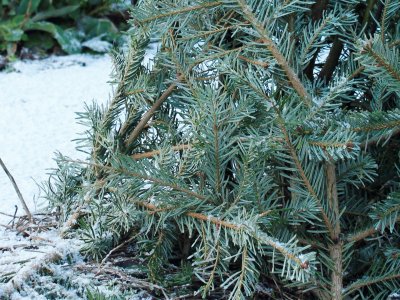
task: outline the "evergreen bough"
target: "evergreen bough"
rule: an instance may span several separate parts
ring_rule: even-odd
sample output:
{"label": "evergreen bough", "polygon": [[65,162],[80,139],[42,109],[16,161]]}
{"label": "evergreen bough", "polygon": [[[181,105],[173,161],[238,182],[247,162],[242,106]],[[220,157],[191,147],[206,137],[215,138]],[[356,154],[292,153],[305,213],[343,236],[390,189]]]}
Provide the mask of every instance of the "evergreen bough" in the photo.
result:
{"label": "evergreen bough", "polygon": [[[86,161],[76,161],[60,156],[47,196],[60,211],[66,235],[74,227],[85,242],[84,253],[99,261],[126,245],[146,263],[151,281],[164,282],[171,264],[189,273],[183,283],[197,283],[197,295],[207,298],[249,299],[257,294],[265,298],[342,299],[386,299],[400,290],[399,186],[400,80],[399,44],[400,36],[400,2],[395,0],[362,1],[194,0],[143,0],[132,11],[129,47],[113,51],[115,92],[107,107],[91,104],[79,117],[88,129],[80,145],[88,154]],[[152,65],[142,65],[149,43],[155,39],[160,42]]]}

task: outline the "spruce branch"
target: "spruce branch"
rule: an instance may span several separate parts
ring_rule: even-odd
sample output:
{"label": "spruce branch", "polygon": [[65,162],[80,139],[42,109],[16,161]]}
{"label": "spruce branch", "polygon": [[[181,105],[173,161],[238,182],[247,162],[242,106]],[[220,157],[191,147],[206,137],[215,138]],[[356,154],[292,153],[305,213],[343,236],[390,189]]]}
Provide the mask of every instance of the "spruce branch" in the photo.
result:
{"label": "spruce branch", "polygon": [[210,62],[218,58],[219,58],[230,55],[230,54],[238,52],[238,54],[250,46],[242,46],[233,49],[225,50],[223,49],[219,49],[220,51],[214,54],[209,55],[204,57],[202,57],[194,61],[190,68],[191,69],[195,68],[194,67],[199,65],[207,61],[211,61]]}
{"label": "spruce branch", "polygon": [[[400,126],[400,120],[392,120],[394,121],[389,121],[385,123],[375,124],[373,124],[369,126],[358,127],[352,128],[353,131],[358,132],[380,131],[382,130],[395,128]],[[398,127],[396,131],[400,130],[398,129]]]}
{"label": "spruce branch", "polygon": [[347,242],[357,242],[362,240],[376,233],[378,231],[373,227],[368,227],[368,228],[355,233],[353,233],[347,236],[346,239]]}
{"label": "spruce branch", "polygon": [[[68,232],[72,227],[76,226],[78,220],[83,214],[84,209],[91,203],[93,199],[89,196],[91,195],[86,195],[84,198],[84,202],[75,209],[66,222],[65,222],[60,230],[60,235],[61,237],[65,237]],[[104,185],[104,180],[101,184],[99,185]]]}
{"label": "spruce branch", "polygon": [[[326,27],[329,25],[332,20],[331,16],[327,16],[320,21],[316,28],[314,24],[312,24],[311,28],[313,29],[311,35],[306,37],[306,45],[301,51],[300,62],[303,64],[312,63],[312,62],[319,47],[317,49],[315,46],[320,38],[321,33],[326,31]],[[320,3],[323,3],[327,1],[325,1],[320,1]],[[313,54],[315,55],[310,56],[309,53]],[[309,59],[306,59],[308,55]],[[313,48],[315,49],[313,52]],[[322,17],[322,12],[321,15]]]}
{"label": "spruce branch", "polygon": [[400,281],[400,260],[397,258],[392,256],[390,251],[388,251],[385,258],[376,258],[372,263],[365,277],[359,279],[349,284],[344,290],[344,295],[349,295],[358,291],[362,291],[363,288],[367,287],[370,294],[374,295],[378,293],[383,290],[383,295],[387,295],[394,290],[398,288]]}
{"label": "spruce branch", "polygon": [[[250,279],[249,273],[252,273],[254,271],[251,265],[255,259],[250,257],[249,251],[245,245],[242,251],[242,260],[240,270],[229,278],[223,283],[222,287],[227,289],[234,284],[231,295],[230,294],[229,300],[234,299],[241,299],[244,295],[249,296],[254,292],[248,285]],[[256,274],[251,274],[251,278],[255,281],[256,277],[257,279]],[[244,290],[244,293],[241,291]]]}
{"label": "spruce branch", "polygon": [[157,185],[168,187],[172,189],[177,191],[182,192],[188,195],[201,200],[205,200],[208,198],[205,196],[197,193],[174,184],[146,175],[130,171],[121,167],[116,167],[103,165],[77,160],[65,159],[66,162],[70,162],[85,165],[92,166],[97,168],[102,169],[116,173],[118,173],[142,179],[142,180],[151,182]]}
{"label": "spruce branch", "polygon": [[[130,134],[125,143],[125,144],[128,148],[139,136],[142,131],[156,111],[160,108],[164,101],[168,99],[175,90],[177,87],[177,83],[172,83],[162,94],[154,103],[150,109],[145,113],[140,121],[136,126],[134,129]],[[178,75],[178,81],[180,81],[182,77]]]}
{"label": "spruce branch", "polygon": [[382,11],[380,27],[381,31],[381,37],[382,41],[385,41],[385,27],[386,20],[388,13],[388,11],[391,0],[385,0],[385,1],[383,5],[383,11]]}
{"label": "spruce branch", "polygon": [[[387,42],[386,41],[390,35],[390,31],[388,30],[390,27],[390,21],[393,20],[398,20],[398,11],[400,7],[400,5],[398,1],[388,0],[382,0],[380,3],[380,15],[380,23],[381,39],[383,42]],[[379,17],[375,17],[376,20],[379,20]]]}
{"label": "spruce branch", "polygon": [[237,0],[237,1],[241,8],[243,13],[246,17],[251,23],[261,36],[261,40],[265,45],[274,57],[278,63],[284,71],[288,79],[292,86],[305,103],[307,107],[311,107],[311,98],[306,89],[294,71],[289,65],[287,61],[283,55],[279,50],[277,46],[269,37],[266,30],[263,25],[259,22],[252,12],[250,8],[247,4],[245,0]]}
{"label": "spruce branch", "polygon": [[130,96],[138,94],[145,92],[145,90],[143,89],[137,89],[135,90],[126,91],[125,93],[125,96]]}
{"label": "spruce branch", "polygon": [[379,202],[372,207],[372,210],[369,215],[371,219],[375,221],[375,225],[374,228],[382,233],[387,227],[391,233],[394,231],[396,224],[400,218],[400,192],[394,192],[389,194],[387,198],[383,201]]}
{"label": "spruce branch", "polygon": [[[244,224],[239,224],[221,220],[215,217],[205,215],[200,213],[192,212],[187,212],[184,214],[188,217],[193,218],[199,220],[203,222],[209,222],[217,226],[233,230],[239,232],[245,232],[247,233],[256,240],[263,244],[269,245],[274,249],[282,254],[285,258],[290,260],[297,266],[298,270],[308,270],[312,261],[301,259],[299,255],[283,246],[280,242],[276,241],[264,234],[260,231],[253,229],[249,228]],[[158,208],[154,204],[143,202],[135,201],[135,203],[148,209],[153,212],[157,212]]]}
{"label": "spruce branch", "polygon": [[[373,40],[369,40],[361,49],[361,55],[366,55],[372,58],[373,62],[378,69],[384,69],[386,73],[390,75],[394,79],[398,82],[400,82],[400,71],[394,67],[399,64],[394,64],[393,61],[389,61],[388,58],[389,54],[391,54],[391,51],[387,49],[378,42]],[[366,61],[365,66],[370,67]],[[394,52],[392,55],[396,55]]]}
{"label": "spruce branch", "polygon": [[186,7],[178,10],[174,10],[164,13],[152,16],[147,18],[141,19],[136,19],[136,22],[143,26],[147,23],[149,23],[159,19],[167,18],[173,16],[177,15],[184,14],[200,10],[212,8],[222,5],[222,2],[218,1],[214,1],[216,2],[211,2],[205,3],[202,5],[198,5]]}
{"label": "spruce branch", "polygon": [[395,47],[400,45],[400,39],[396,40],[390,43],[389,46],[390,47]]}
{"label": "spruce branch", "polygon": [[[360,241],[373,235],[377,233],[382,232],[384,231],[385,227],[381,227],[379,223],[375,225],[370,225],[370,226],[364,229],[354,233],[347,235],[346,240],[346,241],[351,242],[351,243]],[[400,221],[400,217],[397,217],[394,221],[394,223],[399,223]]]}
{"label": "spruce branch", "polygon": [[192,40],[196,41],[208,36],[211,36],[220,33],[224,33],[230,30],[233,30],[240,29],[244,26],[246,26],[250,23],[240,23],[233,25],[229,26],[225,26],[211,30],[202,32],[197,34],[189,35],[184,37],[180,37],[176,40],[179,42]]}
{"label": "spruce branch", "polygon": [[[223,295],[232,298],[264,297],[257,288],[273,280],[276,287],[267,297],[298,297],[322,299],[339,299],[359,292],[362,297],[384,297],[400,280],[395,274],[398,243],[396,236],[400,212],[398,200],[399,178],[396,169],[400,129],[398,44],[397,23],[398,1],[325,1],[197,0],[191,1],[142,1],[133,12],[130,32],[136,37],[156,37],[160,42],[152,69],[143,68],[139,55],[144,49],[137,43],[132,43],[129,51],[114,52],[114,57],[118,100],[104,111],[95,106],[80,118],[89,119],[86,144],[99,146],[99,156],[92,152],[78,169],[64,160],[59,161],[60,175],[52,189],[54,204],[68,217],[72,216],[85,244],[83,250],[92,257],[109,259],[121,246],[136,243],[135,252],[148,263],[149,278],[160,279],[169,262],[188,276],[191,271],[202,283],[197,292],[207,298],[220,297],[221,286],[227,287]],[[387,261],[368,270],[368,262],[383,258]]]}
{"label": "spruce branch", "polygon": [[217,268],[220,262],[221,258],[221,246],[219,242],[219,240],[217,240],[216,250],[216,254],[215,261],[212,268],[209,278],[206,284],[203,289],[202,296],[205,298],[207,294],[214,286],[214,281],[216,277],[217,273],[216,275]]}
{"label": "spruce branch", "polygon": [[345,289],[347,295],[362,288],[368,286],[376,284],[382,282],[389,281],[400,278],[400,273],[395,273],[397,274],[386,275],[388,276],[383,276],[375,278],[368,280],[361,280],[358,282],[356,282],[351,285]]}
{"label": "spruce branch", "polygon": [[310,145],[314,145],[319,147],[325,150],[325,149],[330,148],[342,148],[340,149],[347,148],[351,152],[354,147],[354,143],[350,141],[345,143],[336,142],[322,141],[314,141],[310,140],[309,143]]}
{"label": "spruce branch", "polygon": [[365,67],[364,66],[360,66],[350,74],[347,78],[348,82],[349,81],[358,77],[365,69]]}
{"label": "spruce branch", "polygon": [[281,120],[280,125],[281,130],[284,134],[285,142],[287,146],[294,163],[305,186],[312,197],[317,201],[319,208],[321,214],[324,221],[326,227],[330,235],[331,239],[335,238],[334,230],[331,222],[327,214],[322,205],[322,202],[315,191],[310,182],[303,168],[299,158],[294,147],[292,143],[288,132],[286,128],[283,120]]}
{"label": "spruce branch", "polygon": [[[102,115],[102,118],[98,125],[95,133],[94,146],[93,148],[95,161],[99,157],[104,150],[102,144],[102,134],[109,129],[116,121],[116,120],[123,109],[124,100],[126,99],[126,91],[130,83],[133,79],[137,79],[138,73],[145,55],[145,50],[149,43],[149,39],[145,32],[142,36],[131,36],[129,48],[126,55],[122,52],[114,51],[113,56],[116,73],[119,79],[117,87],[112,99],[106,110]],[[142,92],[137,91],[130,95],[134,95]],[[128,94],[132,92],[131,90]]]}
{"label": "spruce branch", "polygon": [[216,185],[215,189],[218,194],[222,193],[221,192],[221,183],[222,185],[221,179],[222,179],[220,175],[221,173],[221,165],[219,157],[220,155],[220,151],[219,138],[220,140],[219,131],[219,125],[214,111],[213,119],[213,123],[214,143],[214,147],[215,167],[216,181],[215,179]]}
{"label": "spruce branch", "polygon": [[255,60],[250,59],[242,55],[238,55],[238,58],[250,64],[255,66],[259,66],[263,68],[267,68],[271,65],[269,63],[261,61]]}
{"label": "spruce branch", "polygon": [[[203,221],[208,222],[210,222],[215,225],[224,227],[238,231],[244,228],[243,225],[234,224],[226,221],[221,220],[217,218],[194,212],[188,212],[184,215]],[[139,201],[135,201],[136,204],[144,207],[151,210],[151,213],[156,213],[165,211],[165,209],[159,209],[156,205],[149,203]],[[173,209],[175,208],[171,208],[169,209]]]}

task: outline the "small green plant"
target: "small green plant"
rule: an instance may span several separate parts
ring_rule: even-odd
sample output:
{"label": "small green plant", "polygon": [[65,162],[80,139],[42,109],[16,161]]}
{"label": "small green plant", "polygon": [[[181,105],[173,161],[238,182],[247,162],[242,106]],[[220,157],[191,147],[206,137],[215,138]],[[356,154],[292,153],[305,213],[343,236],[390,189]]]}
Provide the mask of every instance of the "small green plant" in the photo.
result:
{"label": "small green plant", "polygon": [[14,56],[22,46],[40,52],[48,52],[58,47],[64,52],[68,54],[78,53],[86,49],[97,52],[105,52],[109,50],[113,42],[117,39],[119,31],[117,25],[124,26],[122,11],[127,9],[127,5],[117,5],[120,1],[94,0],[64,0],[60,1],[44,0],[23,0],[19,1],[3,0],[0,4],[0,52],[10,57]]}

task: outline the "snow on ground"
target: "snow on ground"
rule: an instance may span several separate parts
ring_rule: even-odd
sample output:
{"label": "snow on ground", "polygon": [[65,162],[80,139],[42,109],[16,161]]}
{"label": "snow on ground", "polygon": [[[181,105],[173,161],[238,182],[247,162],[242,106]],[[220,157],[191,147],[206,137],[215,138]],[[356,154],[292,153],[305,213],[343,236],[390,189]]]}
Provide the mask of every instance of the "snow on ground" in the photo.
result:
{"label": "snow on ground", "polygon": [[[37,202],[39,190],[36,184],[47,180],[48,169],[55,167],[54,152],[59,151],[65,155],[78,158],[79,154],[75,149],[75,143],[70,141],[78,137],[77,134],[85,129],[76,123],[75,112],[83,111],[84,103],[94,100],[105,103],[111,94],[111,87],[108,82],[112,68],[109,56],[74,55],[61,57],[53,57],[37,61],[18,62],[13,65],[14,71],[7,73],[0,73],[0,156],[14,178],[29,208],[33,211],[37,208]],[[14,189],[4,171],[0,168],[0,212],[12,214],[18,205],[18,214],[25,214]],[[0,224],[6,224],[10,218],[0,214]]]}

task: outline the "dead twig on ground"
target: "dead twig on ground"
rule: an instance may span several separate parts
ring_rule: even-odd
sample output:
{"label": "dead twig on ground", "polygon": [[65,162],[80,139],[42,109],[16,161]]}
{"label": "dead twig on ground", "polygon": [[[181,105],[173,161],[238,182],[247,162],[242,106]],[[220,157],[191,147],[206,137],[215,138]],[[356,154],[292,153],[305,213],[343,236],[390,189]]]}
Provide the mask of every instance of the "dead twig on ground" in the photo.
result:
{"label": "dead twig on ground", "polygon": [[18,207],[19,206],[15,205],[15,211],[13,216],[12,217],[12,222],[11,220],[12,224],[12,228],[14,228],[16,217],[18,211]]}
{"label": "dead twig on ground", "polygon": [[31,222],[33,223],[34,221],[32,217],[32,215],[16,183],[13,177],[5,165],[1,158],[0,159],[0,164],[5,172],[6,174],[9,178],[12,184],[25,211],[30,221]]}
{"label": "dead twig on ground", "polygon": [[13,218],[19,218],[22,216],[18,216],[9,214],[2,212],[0,212],[0,215],[2,215]]}
{"label": "dead twig on ground", "polygon": [[83,271],[89,273],[93,273],[98,279],[108,281],[112,278],[118,278],[120,282],[124,282],[126,284],[131,288],[137,288],[145,290],[152,292],[156,290],[160,291],[163,295],[165,299],[172,299],[167,295],[167,291],[163,287],[153,283],[145,281],[145,280],[133,277],[126,273],[122,270],[112,266],[105,266],[101,269],[101,273],[94,271],[99,268],[97,265],[81,264],[82,265],[77,265],[72,268],[76,270],[81,272]]}
{"label": "dead twig on ground", "polygon": [[[109,252],[104,258],[101,262],[99,268],[99,269],[103,268],[102,267],[110,256],[113,253],[119,249],[126,245],[132,241],[136,238],[137,238],[139,234],[137,234],[120,244],[116,246],[116,247],[109,251]],[[98,271],[100,272],[100,270]]]}

